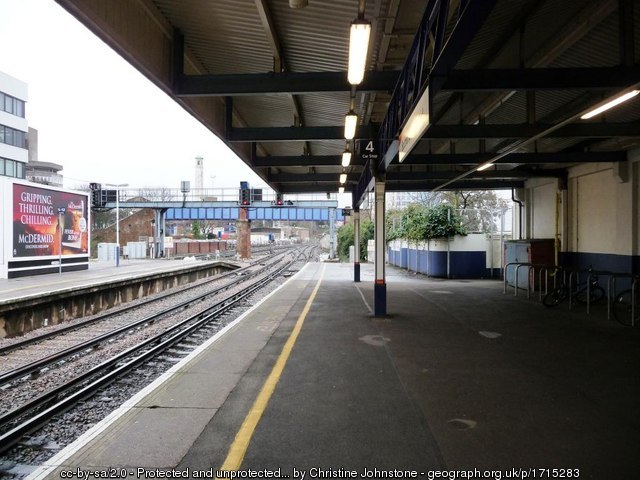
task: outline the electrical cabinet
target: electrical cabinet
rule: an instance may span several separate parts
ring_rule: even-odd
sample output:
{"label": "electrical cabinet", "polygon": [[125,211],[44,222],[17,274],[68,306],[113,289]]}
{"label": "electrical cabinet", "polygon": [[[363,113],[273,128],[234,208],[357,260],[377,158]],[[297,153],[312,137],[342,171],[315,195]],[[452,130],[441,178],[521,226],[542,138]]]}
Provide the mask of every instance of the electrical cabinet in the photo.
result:
{"label": "electrical cabinet", "polygon": [[[520,240],[506,241],[504,244],[504,265],[515,262],[520,263],[528,263],[536,265],[545,265],[552,266],[554,263],[554,239],[529,239],[527,240]],[[518,288],[528,289],[529,285],[530,276],[534,283],[532,284],[534,291],[537,287],[538,278],[536,269],[536,278],[533,278],[533,270],[531,270],[531,275],[528,275],[529,268],[523,266],[519,268],[518,279]],[[516,270],[515,266],[510,266],[507,270],[506,275],[507,283],[511,286],[515,286],[515,274]]]}

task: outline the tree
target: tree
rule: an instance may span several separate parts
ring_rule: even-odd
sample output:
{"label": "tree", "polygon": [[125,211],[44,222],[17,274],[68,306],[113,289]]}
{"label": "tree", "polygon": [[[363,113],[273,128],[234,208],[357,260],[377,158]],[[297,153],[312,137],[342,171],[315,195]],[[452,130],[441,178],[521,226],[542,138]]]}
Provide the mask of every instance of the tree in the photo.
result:
{"label": "tree", "polygon": [[396,210],[390,210],[386,212],[386,226],[385,224],[386,240],[391,242],[392,240],[406,238],[406,233],[405,229],[404,216],[405,210],[394,209]]}
{"label": "tree", "polygon": [[194,239],[202,239],[205,237],[204,236],[202,232],[200,221],[196,220],[192,222],[192,234]]}
{"label": "tree", "polygon": [[426,239],[443,238],[448,238],[457,235],[467,235],[467,228],[462,224],[462,218],[451,205],[445,204],[441,204],[429,209],[426,213],[425,219],[426,227]]}
{"label": "tree", "polygon": [[181,201],[181,197],[176,197],[174,194],[175,190],[170,189],[166,187],[154,187],[146,186],[141,188],[137,192],[137,197],[142,198],[149,201],[174,201],[180,199]]}
{"label": "tree", "polygon": [[354,225],[351,223],[347,223],[340,227],[337,231],[337,252],[338,256],[341,261],[347,261],[349,256],[349,247],[354,244]]}
{"label": "tree", "polygon": [[468,232],[490,232],[495,230],[496,222],[503,211],[509,208],[509,202],[506,200],[497,196],[495,191],[457,191],[453,192],[445,192],[445,200],[461,213],[462,222]]}
{"label": "tree", "polygon": [[421,204],[411,204],[405,210],[393,212],[387,220],[387,240],[400,239],[405,239],[411,242],[418,242],[435,238],[443,238],[466,234],[467,230],[462,223],[462,219],[455,209],[450,205],[442,203],[432,207]]}
{"label": "tree", "polygon": [[[349,247],[354,244],[354,226],[352,222],[341,226],[337,231],[337,254],[341,261],[348,261],[349,255]],[[373,239],[375,231],[373,222],[370,220],[365,220],[360,223],[360,258],[365,259],[367,255],[367,250],[368,240]]]}

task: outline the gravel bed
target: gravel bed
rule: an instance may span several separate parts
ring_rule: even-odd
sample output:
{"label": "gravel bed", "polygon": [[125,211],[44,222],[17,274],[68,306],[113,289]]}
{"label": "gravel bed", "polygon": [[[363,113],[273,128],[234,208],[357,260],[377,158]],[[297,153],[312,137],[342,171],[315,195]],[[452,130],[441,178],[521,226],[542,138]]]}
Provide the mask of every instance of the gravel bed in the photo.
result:
{"label": "gravel bed", "polygon": [[[30,345],[2,356],[2,362],[0,366],[0,374],[33,362],[61,350],[65,349],[154,314],[161,312],[170,306],[205,294],[214,289],[223,288],[237,280],[237,274],[220,278],[214,277],[205,278],[187,285],[156,293],[126,304],[126,307],[138,305],[143,300],[158,298],[158,301],[141,305],[138,309],[125,310],[122,314],[117,313],[124,309],[125,305],[108,311],[109,316],[93,324],[83,328],[44,340],[39,343]],[[88,321],[99,315],[104,315],[105,311],[100,314],[83,318],[44,328],[34,332],[28,332],[34,337],[66,327],[70,324],[75,324]],[[0,347],[20,341],[24,337],[0,340]],[[241,274],[247,274],[262,268],[262,264],[257,263]],[[165,297],[168,292],[172,292],[171,296]]]}
{"label": "gravel bed", "polygon": [[[234,294],[241,292],[245,283],[229,287],[220,295],[214,295],[195,303],[191,306],[163,316],[153,322],[129,331],[102,344],[97,348],[85,350],[58,363],[56,367],[41,373],[36,377],[25,377],[24,381],[20,379],[13,381],[9,388],[5,385],[0,391],[0,415],[29,401],[35,397],[60,385],[72,378],[89,370],[97,365],[121,352],[138,344],[146,339],[163,332],[172,326]],[[103,331],[113,330],[115,323],[128,324],[135,320],[148,317],[151,311],[160,312],[179,301],[173,297],[169,299],[162,299],[145,307],[144,312],[126,312],[124,320],[108,322],[111,328],[103,329],[102,324],[92,325],[77,332],[72,332],[46,344],[52,344],[46,354],[53,353],[59,349],[66,348],[99,335]],[[210,287],[207,285],[194,289],[200,292],[191,291],[188,298],[208,293]],[[8,355],[20,356],[21,350]],[[31,346],[36,350],[42,344]],[[235,278],[225,283],[230,285]]]}
{"label": "gravel bed", "polygon": [[[206,284],[212,286],[216,280],[222,281],[224,277],[218,278],[214,277],[205,277],[194,282],[160,291],[128,302],[98,313],[77,318],[69,318],[62,322],[57,324],[51,325],[27,332],[22,336],[7,338],[0,338],[0,348],[18,343],[26,339],[35,338],[47,333],[56,331],[65,328],[70,325],[75,325],[92,319],[97,316],[114,313],[129,307],[134,306],[153,298],[161,297],[169,293],[184,291],[188,291],[196,285]],[[271,254],[265,250],[254,255],[253,262],[255,264],[259,263],[262,257],[267,257]],[[234,261],[241,267],[249,266],[250,262]],[[4,360],[8,357],[3,357],[2,365],[0,365],[0,372],[4,370]],[[281,253],[278,250],[273,253]],[[213,281],[212,278],[217,278]]]}
{"label": "gravel bed", "polygon": [[[173,347],[170,351],[160,355],[104,389],[100,393],[78,405],[70,411],[60,416],[27,439],[0,458],[0,477],[15,478],[23,478],[38,465],[45,461],[67,445],[118,407],[125,401],[147,385],[194,349],[269,293],[286,281],[285,277],[281,276],[243,302],[242,306],[235,307],[216,322],[216,324],[199,330]],[[82,369],[86,370],[115,352],[139,342],[141,338],[146,338],[162,328],[159,324],[126,336],[123,342],[114,342],[82,358],[83,363],[73,362],[37,379],[36,382],[27,382],[29,387],[22,390],[14,388],[16,397],[4,398],[8,391],[0,392],[0,405],[8,403],[14,407],[22,401],[33,398],[35,391],[41,391],[61,382],[71,374],[77,375]],[[299,270],[305,262],[299,261],[288,270],[292,272]],[[207,301],[196,305],[197,310],[203,309]],[[185,318],[181,311],[180,317]]]}

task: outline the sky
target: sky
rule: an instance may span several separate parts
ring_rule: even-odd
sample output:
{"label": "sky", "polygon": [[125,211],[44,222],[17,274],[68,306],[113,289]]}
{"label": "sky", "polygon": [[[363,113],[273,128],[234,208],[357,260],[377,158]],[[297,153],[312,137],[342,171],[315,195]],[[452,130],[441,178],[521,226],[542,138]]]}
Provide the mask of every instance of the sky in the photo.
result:
{"label": "sky", "polygon": [[204,188],[237,188],[240,181],[249,181],[252,187],[264,187],[265,183],[219,139],[62,8],[53,0],[0,0],[0,70],[28,84],[27,119],[29,126],[38,130],[38,160],[62,164],[66,187],[73,188],[90,182],[105,183],[127,183],[132,187],[155,187],[180,188],[180,180],[189,180],[193,188],[195,181],[195,156],[204,157]]}

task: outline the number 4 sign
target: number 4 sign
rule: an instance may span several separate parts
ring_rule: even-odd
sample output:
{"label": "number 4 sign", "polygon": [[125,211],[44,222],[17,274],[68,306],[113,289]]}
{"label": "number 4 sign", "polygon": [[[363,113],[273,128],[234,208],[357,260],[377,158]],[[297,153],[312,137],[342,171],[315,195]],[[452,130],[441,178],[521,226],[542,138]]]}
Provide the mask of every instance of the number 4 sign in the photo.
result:
{"label": "number 4 sign", "polygon": [[377,160],[379,156],[377,146],[377,140],[359,140],[359,150],[361,158],[366,162],[368,160]]}

